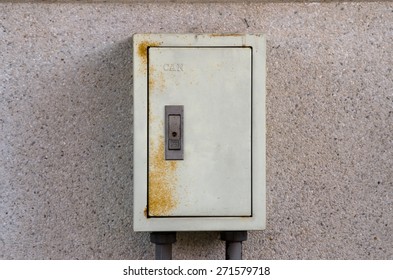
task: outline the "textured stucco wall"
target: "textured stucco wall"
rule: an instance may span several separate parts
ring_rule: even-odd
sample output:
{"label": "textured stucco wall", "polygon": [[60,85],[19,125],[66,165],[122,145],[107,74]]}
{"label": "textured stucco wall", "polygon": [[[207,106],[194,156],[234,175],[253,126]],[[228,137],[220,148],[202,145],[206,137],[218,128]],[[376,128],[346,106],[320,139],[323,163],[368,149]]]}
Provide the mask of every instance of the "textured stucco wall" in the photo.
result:
{"label": "textured stucco wall", "polygon": [[[393,259],[393,3],[382,3],[268,4],[22,4],[0,3],[0,259],[150,259],[154,257],[154,248],[147,233],[133,233],[132,228],[132,129],[133,117],[131,37],[133,33],[156,32],[194,33],[213,32],[264,32],[268,37],[267,118],[268,124],[267,145],[268,226],[264,232],[252,232],[244,246],[244,257],[248,259]],[[174,257],[183,259],[224,259],[224,246],[216,233],[197,233],[180,233],[174,249]]]}

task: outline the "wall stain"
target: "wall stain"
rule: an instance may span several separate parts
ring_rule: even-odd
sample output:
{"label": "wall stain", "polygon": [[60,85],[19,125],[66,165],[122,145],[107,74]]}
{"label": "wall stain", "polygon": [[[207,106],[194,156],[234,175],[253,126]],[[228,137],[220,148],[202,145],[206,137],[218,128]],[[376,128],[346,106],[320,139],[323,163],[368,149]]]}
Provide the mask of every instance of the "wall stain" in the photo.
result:
{"label": "wall stain", "polygon": [[235,33],[220,33],[216,34],[210,34],[207,36],[214,37],[232,37],[232,36],[234,37],[243,36],[243,34]]}
{"label": "wall stain", "polygon": [[157,145],[153,145],[150,142],[149,163],[149,190],[148,213],[149,216],[166,216],[171,214],[171,213],[176,207],[178,203],[175,190],[175,186],[177,182],[176,172],[177,166],[177,161],[167,161],[164,157],[164,139],[161,135]]}

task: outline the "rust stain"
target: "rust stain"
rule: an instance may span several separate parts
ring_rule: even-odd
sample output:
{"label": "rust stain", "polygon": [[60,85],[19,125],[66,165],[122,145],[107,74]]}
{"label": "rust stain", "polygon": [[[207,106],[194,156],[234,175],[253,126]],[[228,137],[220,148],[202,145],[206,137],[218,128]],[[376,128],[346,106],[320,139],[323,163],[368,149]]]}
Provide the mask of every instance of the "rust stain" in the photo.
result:
{"label": "rust stain", "polygon": [[175,174],[177,167],[177,161],[166,161],[164,158],[164,137],[159,138],[158,145],[153,148],[149,154],[149,212],[149,216],[165,216],[170,214],[172,210],[176,207],[178,202],[176,197],[175,188],[177,181],[176,174]]}
{"label": "rust stain", "polygon": [[138,46],[138,55],[142,61],[143,65],[146,65],[147,63],[147,51],[148,47],[160,46],[159,45],[161,44],[158,42],[146,41],[142,41]]}
{"label": "rust stain", "polygon": [[[156,119],[157,118],[153,115],[152,111],[151,106],[149,103],[150,108],[148,113],[149,123],[153,123]],[[150,104],[150,101],[149,102]]]}
{"label": "rust stain", "polygon": [[155,85],[156,83],[152,76],[154,75],[155,69],[152,65],[149,65],[149,75],[148,79],[149,87],[149,92],[153,90],[154,90]]}
{"label": "rust stain", "polygon": [[157,72],[155,68],[151,65],[149,65],[149,75],[148,79],[149,87],[149,93],[151,93],[155,90],[157,90],[161,92],[164,92],[165,84],[164,74],[160,71]]}
{"label": "rust stain", "polygon": [[143,212],[145,217],[147,218],[147,207],[145,207]]}
{"label": "rust stain", "polygon": [[159,73],[158,82],[158,86],[161,92],[164,92],[165,86],[165,80],[163,72],[162,71]]}

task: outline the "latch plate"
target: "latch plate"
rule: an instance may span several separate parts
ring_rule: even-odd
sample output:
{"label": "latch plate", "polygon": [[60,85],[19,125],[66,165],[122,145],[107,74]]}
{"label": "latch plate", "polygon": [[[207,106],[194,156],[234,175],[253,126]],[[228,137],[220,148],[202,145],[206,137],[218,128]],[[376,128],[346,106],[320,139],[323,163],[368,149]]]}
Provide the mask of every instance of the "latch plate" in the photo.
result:
{"label": "latch plate", "polygon": [[165,160],[184,160],[183,152],[184,148],[184,141],[183,143],[184,136],[183,121],[184,113],[184,109],[183,105],[166,105],[165,108]]}

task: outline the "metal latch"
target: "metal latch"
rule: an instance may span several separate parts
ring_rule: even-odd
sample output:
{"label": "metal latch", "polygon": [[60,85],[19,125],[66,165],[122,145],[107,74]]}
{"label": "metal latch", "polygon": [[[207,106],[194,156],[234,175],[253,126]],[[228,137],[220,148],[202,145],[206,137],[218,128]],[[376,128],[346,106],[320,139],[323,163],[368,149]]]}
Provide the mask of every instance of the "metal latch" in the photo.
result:
{"label": "metal latch", "polygon": [[184,135],[183,130],[184,132],[183,125],[184,109],[183,105],[169,105],[165,107],[165,160],[183,160],[183,143]]}

